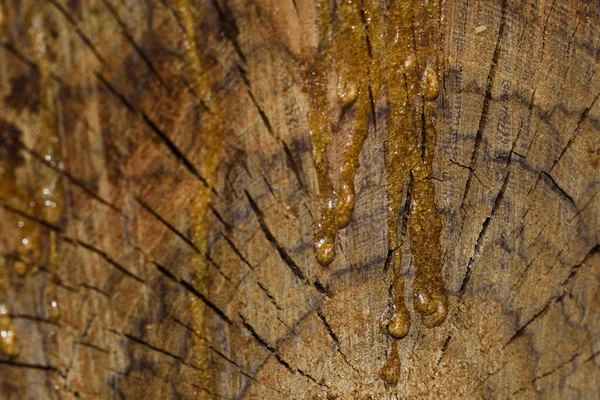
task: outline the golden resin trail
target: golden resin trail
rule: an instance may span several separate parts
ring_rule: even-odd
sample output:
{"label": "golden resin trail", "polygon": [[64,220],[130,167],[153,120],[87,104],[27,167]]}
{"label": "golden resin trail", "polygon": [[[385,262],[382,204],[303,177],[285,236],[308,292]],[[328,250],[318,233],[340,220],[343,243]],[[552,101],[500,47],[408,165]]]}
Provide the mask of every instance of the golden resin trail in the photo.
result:
{"label": "golden resin trail", "polygon": [[[436,113],[435,101],[440,89],[438,74],[440,70],[441,34],[441,12],[439,0],[407,0],[387,3],[387,21],[380,17],[382,11],[374,0],[365,0],[365,12],[372,45],[374,65],[372,73],[388,83],[380,86],[386,91],[389,110],[387,117],[387,136],[385,158],[386,175],[388,183],[388,245],[392,255],[393,267],[393,277],[390,306],[386,309],[384,325],[388,334],[397,339],[404,337],[410,331],[411,321],[410,314],[405,301],[405,283],[402,271],[402,238],[408,238],[416,269],[415,279],[412,286],[413,309],[422,316],[423,325],[430,328],[440,325],[446,319],[448,303],[442,276],[442,255],[440,237],[442,229],[442,221],[435,204],[435,192],[433,182],[433,160],[436,138],[434,121]],[[393,342],[388,360],[381,370],[382,377],[388,386],[396,387],[400,375],[397,345]],[[372,78],[372,82],[377,83],[380,79]],[[374,89],[375,97],[380,91]],[[372,84],[379,90],[379,85]]]}
{"label": "golden resin trail", "polygon": [[[304,81],[303,87],[309,98],[310,106],[310,133],[313,150],[313,157],[318,179],[320,216],[315,232],[314,243],[315,257],[321,265],[329,265],[335,259],[335,243],[337,231],[347,226],[350,222],[355,203],[355,193],[354,180],[358,166],[358,159],[369,129],[370,106],[369,89],[369,56],[365,28],[362,20],[360,3],[352,0],[342,0],[337,5],[335,22],[330,21],[329,3],[324,1],[318,3],[322,43],[314,64],[309,69]],[[339,105],[350,113],[353,125],[346,143],[342,165],[339,171],[339,182],[336,190],[329,172],[326,151],[333,139],[328,110],[334,107],[328,103],[328,79],[333,71],[337,76],[337,92]]]}
{"label": "golden resin trail", "polygon": [[[199,14],[200,9],[195,8],[190,0],[176,0],[175,5],[184,27],[184,44],[186,65],[188,69],[192,88],[204,110],[202,117],[202,129],[201,133],[204,145],[202,163],[200,172],[205,179],[205,184],[200,187],[193,201],[190,214],[193,228],[193,242],[200,254],[196,255],[193,261],[194,270],[193,275],[193,286],[202,293],[208,293],[208,273],[207,269],[208,239],[207,215],[212,199],[212,189],[215,185],[218,168],[222,153],[222,143],[225,131],[222,116],[219,112],[219,105],[207,73],[208,68],[199,50],[197,42],[198,28],[203,16]],[[193,363],[198,369],[197,377],[205,388],[211,385],[211,377],[208,347],[204,339],[193,335],[194,345],[194,351],[192,357]],[[205,305],[196,296],[189,296],[193,330],[204,337],[205,325]],[[198,398],[210,398],[206,392],[202,391],[198,392]]]}
{"label": "golden resin trail", "polygon": [[[53,170],[63,168],[57,112],[56,97],[56,85],[51,76],[51,58],[48,40],[47,21],[43,19],[44,12],[30,4],[24,12],[24,17],[28,42],[39,73],[40,85],[40,102],[38,122],[30,133],[33,135],[34,150],[53,168],[42,167],[36,171],[31,167],[19,170],[25,161],[21,156],[21,140],[18,128],[13,132],[2,132],[0,139],[0,199],[9,206],[26,214],[40,219],[55,226],[61,225],[64,203],[64,184],[60,174]],[[4,294],[11,273],[22,275],[36,272],[43,263],[51,270],[58,264],[58,241],[56,232],[43,229],[39,224],[24,218],[19,218],[16,223],[20,233],[18,240],[18,255],[10,262],[4,258],[0,258],[0,295]],[[8,305],[0,304],[0,351],[11,358],[17,356],[21,346],[10,320]],[[46,288],[49,306],[49,318],[58,318],[58,304],[52,295],[52,284]],[[34,190],[23,185],[32,177]],[[25,172],[33,172],[32,176],[28,176]],[[45,247],[46,255],[41,253]]]}
{"label": "golden resin trail", "polygon": [[[405,282],[401,271],[402,259],[400,236],[408,236],[416,268],[416,275],[413,287],[413,304],[415,311],[423,315],[423,324],[428,327],[438,326],[445,320],[447,313],[447,298],[441,273],[442,259],[440,236],[442,228],[441,218],[436,208],[432,166],[436,136],[434,122],[436,110],[434,102],[439,93],[439,81],[437,75],[439,69],[440,33],[440,5],[438,0],[423,2],[400,1],[389,5],[389,24],[385,32],[386,52],[378,54],[374,57],[383,59],[381,68],[388,81],[387,92],[389,104],[387,146],[385,160],[388,185],[388,233],[389,247],[393,254],[394,276],[391,317],[387,325],[388,334],[398,339],[406,335],[410,328],[410,316],[404,300]],[[398,232],[401,227],[405,228],[405,232]]]}

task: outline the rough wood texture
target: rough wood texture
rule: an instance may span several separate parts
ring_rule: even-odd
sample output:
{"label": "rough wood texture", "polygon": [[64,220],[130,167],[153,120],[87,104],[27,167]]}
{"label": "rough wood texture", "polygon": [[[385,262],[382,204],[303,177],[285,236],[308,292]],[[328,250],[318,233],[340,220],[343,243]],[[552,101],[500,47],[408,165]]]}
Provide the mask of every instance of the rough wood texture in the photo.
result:
{"label": "rough wood texture", "polygon": [[[394,347],[378,321],[390,299],[391,269],[385,267],[388,257],[386,183],[384,165],[387,111],[385,93],[374,100],[376,113],[359,160],[356,206],[350,225],[338,233],[337,259],[328,267],[317,265],[312,248],[314,222],[318,216],[317,186],[308,133],[308,100],[299,83],[301,63],[314,58],[319,37],[315,2],[308,0],[199,0],[198,47],[224,118],[222,157],[205,229],[210,233],[206,289],[195,285],[192,260],[199,255],[189,211],[204,183],[203,105],[199,101],[185,56],[183,26],[176,10],[169,0],[37,0],[32,3],[45,24],[51,83],[44,83],[44,70],[25,16],[28,1],[0,0],[0,152],[4,165],[13,165],[17,188],[33,198],[51,180],[64,189],[62,214],[58,221],[15,207],[3,188],[0,211],[1,303],[6,307],[21,349],[17,357],[0,356],[0,398],[241,398],[252,399],[523,398],[599,398],[600,388],[600,4],[591,0],[448,0],[443,3],[443,84],[438,98],[437,139],[434,167],[437,208],[442,216],[443,273],[449,296],[449,319],[438,328],[425,329],[409,305],[413,323],[408,336],[398,342],[401,379],[396,387],[386,387],[379,373]],[[56,124],[64,170],[46,160],[35,129],[48,118]],[[36,228],[40,238],[40,265],[28,265],[21,249],[20,221]],[[205,309],[205,330],[194,330],[189,298],[199,299]],[[404,265],[409,300],[414,267],[405,240]],[[329,151],[333,165],[340,162],[344,126]],[[210,369],[195,363],[204,353]],[[51,94],[44,100],[43,88],[52,86]],[[385,19],[385,2],[376,3]]]}

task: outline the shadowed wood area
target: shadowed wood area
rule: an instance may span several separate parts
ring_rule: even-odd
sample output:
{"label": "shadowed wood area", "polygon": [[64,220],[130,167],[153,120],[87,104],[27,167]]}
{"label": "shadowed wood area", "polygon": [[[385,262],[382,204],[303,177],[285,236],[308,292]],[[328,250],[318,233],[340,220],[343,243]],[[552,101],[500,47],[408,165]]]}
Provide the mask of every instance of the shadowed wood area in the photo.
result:
{"label": "shadowed wood area", "polygon": [[[600,391],[600,2],[591,0],[329,0],[0,0],[0,398],[5,399],[352,399],[491,398],[598,399]],[[395,126],[396,102],[401,94],[425,110],[413,116],[422,129],[422,145],[416,155],[431,172],[396,186],[386,168]],[[322,170],[330,174],[333,187],[355,185],[350,223],[332,234],[336,259],[325,267],[315,260],[315,235],[322,213]],[[433,328],[412,307],[420,260],[440,258],[448,317]],[[439,96],[410,92],[408,70],[386,69],[396,58],[401,29],[409,33],[421,67],[412,78],[426,79],[424,54],[439,78]],[[411,321],[407,336],[395,340],[381,324],[402,297]],[[425,182],[437,225],[410,225],[418,214],[410,189]],[[306,77],[326,50],[327,16],[334,33],[333,69],[311,84]],[[332,135],[331,143],[319,154],[309,133],[316,112]],[[422,231],[439,229],[439,245],[421,247]],[[338,94],[338,74],[360,78]],[[354,145],[354,126],[368,128],[364,144]],[[337,17],[351,14],[353,23],[336,33]],[[397,19],[395,6],[406,7],[415,18]],[[355,171],[344,164],[358,153]],[[325,168],[312,158],[326,154]],[[403,201],[400,207],[387,202],[393,197]]]}

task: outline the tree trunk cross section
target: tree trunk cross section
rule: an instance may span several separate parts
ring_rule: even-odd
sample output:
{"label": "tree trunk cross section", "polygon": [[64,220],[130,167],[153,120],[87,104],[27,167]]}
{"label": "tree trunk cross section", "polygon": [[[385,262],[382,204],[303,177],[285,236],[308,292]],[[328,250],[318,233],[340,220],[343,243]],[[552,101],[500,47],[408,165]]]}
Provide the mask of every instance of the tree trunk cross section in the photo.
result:
{"label": "tree trunk cross section", "polygon": [[0,398],[199,398],[214,399],[598,398],[600,383],[600,8],[595,0],[404,0],[242,0],[0,0],[0,363]]}

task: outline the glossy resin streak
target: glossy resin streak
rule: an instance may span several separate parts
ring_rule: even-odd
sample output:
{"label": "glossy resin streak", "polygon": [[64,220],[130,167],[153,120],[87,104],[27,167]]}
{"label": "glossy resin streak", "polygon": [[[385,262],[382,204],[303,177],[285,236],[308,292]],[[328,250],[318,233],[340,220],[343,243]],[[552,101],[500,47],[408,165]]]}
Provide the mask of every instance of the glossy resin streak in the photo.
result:
{"label": "glossy resin streak", "polygon": [[[208,273],[208,241],[207,214],[210,209],[217,172],[222,153],[222,143],[225,131],[222,116],[219,111],[219,102],[212,88],[211,82],[208,76],[208,67],[197,45],[198,26],[204,17],[198,13],[203,8],[194,8],[192,0],[175,0],[176,12],[183,26],[185,59],[191,86],[198,98],[199,105],[203,108],[201,133],[204,144],[201,171],[204,181],[193,201],[190,214],[192,220],[193,234],[193,242],[199,252],[193,261],[193,286],[201,293],[207,293],[208,289],[207,279]],[[205,304],[194,295],[190,295],[190,309],[193,329],[200,335],[193,335],[194,345],[193,363],[197,368],[198,379],[205,385],[210,384],[210,369],[208,353],[209,349],[204,339],[205,323]],[[201,391],[198,396],[209,398],[207,392]]]}
{"label": "glossy resin streak", "polygon": [[[438,72],[439,68],[440,35],[439,31],[440,17],[439,1],[397,2],[389,11],[393,33],[390,37],[389,66],[385,69],[390,80],[388,96],[390,105],[386,159],[386,170],[389,187],[389,244],[394,253],[394,262],[398,282],[402,280],[400,272],[401,259],[398,229],[401,214],[405,211],[411,251],[416,267],[416,275],[413,287],[413,302],[415,311],[423,314],[423,324],[428,327],[438,326],[445,320],[447,313],[447,298],[441,273],[442,259],[440,236],[442,228],[441,218],[436,208],[432,166],[436,136],[434,121],[436,110],[434,102],[439,92]],[[403,326],[400,330],[391,329],[389,333],[396,337],[402,337],[408,330],[408,317],[398,313],[401,323],[393,320],[390,327]],[[395,304],[400,310],[404,305]],[[397,285],[403,288],[403,281]]]}
{"label": "glossy resin streak", "polygon": [[[436,208],[432,166],[436,137],[434,122],[436,111],[435,102],[440,90],[438,76],[440,68],[441,35],[440,31],[441,13],[439,0],[406,0],[388,3],[387,16],[387,26],[383,27],[368,20],[370,30],[377,39],[374,43],[374,58],[382,59],[381,72],[387,82],[387,96],[389,107],[387,122],[387,143],[385,156],[386,174],[388,182],[388,239],[394,267],[394,278],[389,318],[386,322],[387,333],[394,338],[402,338],[408,333],[411,323],[404,297],[405,284],[401,269],[402,264],[401,237],[408,238],[417,273],[413,285],[413,307],[416,312],[422,314],[422,323],[429,328],[440,325],[446,319],[448,303],[441,271],[442,257],[440,238],[442,227],[441,218]],[[388,385],[395,386],[400,374],[389,374],[397,362],[396,348],[392,346],[390,358],[382,370],[382,376]]]}
{"label": "glossy resin streak", "polygon": [[[389,106],[385,160],[388,191],[389,222],[388,226],[389,248],[392,252],[395,276],[390,317],[387,321],[387,331],[392,337],[401,338],[410,330],[410,316],[404,300],[404,280],[401,273],[402,256],[400,238],[406,235],[410,240],[410,246],[417,270],[413,290],[414,309],[423,315],[423,324],[428,327],[438,326],[445,320],[447,313],[447,298],[441,273],[442,259],[440,237],[442,227],[440,215],[436,209],[432,167],[436,136],[434,122],[436,110],[434,102],[439,93],[438,72],[440,68],[441,35],[440,31],[441,17],[439,0],[406,0],[389,3],[384,11],[375,0],[356,1],[340,0],[332,12],[327,1],[318,2],[318,9],[321,43],[314,63],[306,68],[303,87],[310,101],[310,132],[319,189],[320,218],[316,228],[314,243],[316,260],[323,265],[329,265],[335,258],[335,240],[337,231],[349,224],[355,202],[354,179],[358,165],[358,157],[368,132],[370,112],[369,86],[377,98],[384,81]],[[337,91],[339,104],[351,112],[353,127],[345,150],[337,189],[331,178],[326,155],[327,148],[333,141],[332,123],[328,118],[333,107],[328,98],[331,76],[338,76]]]}
{"label": "glossy resin streak", "polygon": [[[57,88],[51,74],[52,54],[47,45],[48,22],[43,19],[44,12],[38,7],[24,3],[24,21],[29,42],[40,79],[40,104],[38,121],[31,133],[34,150],[50,168],[42,167],[35,171],[34,176],[24,176],[25,168],[19,170],[25,161],[21,154],[23,143],[20,130],[15,127],[2,127],[0,134],[0,198],[5,205],[19,212],[44,221],[53,226],[60,226],[64,204],[64,184],[61,174],[52,169],[64,169],[61,151],[61,143],[56,102]],[[51,272],[58,263],[57,235],[54,230],[48,231],[39,224],[27,218],[19,217],[16,223],[20,233],[17,254],[9,260],[0,257],[0,297],[4,294],[9,277],[13,273],[24,275],[36,272],[43,263]],[[11,358],[19,353],[20,346],[10,320],[10,314],[7,306],[0,303],[0,351]],[[55,320],[58,315],[58,304],[51,293],[53,285],[49,285],[46,289],[49,304],[48,317]],[[30,185],[25,187],[24,183],[29,180]]]}
{"label": "glossy resin streak", "polygon": [[[307,68],[303,82],[303,89],[307,93],[310,103],[310,132],[319,190],[320,217],[315,230],[314,244],[315,256],[318,262],[325,266],[331,264],[335,257],[335,243],[337,231],[347,226],[350,222],[355,203],[355,195],[354,180],[358,166],[358,158],[368,133],[371,107],[369,93],[369,75],[370,59],[365,27],[362,19],[360,2],[351,0],[340,0],[337,5],[333,21],[328,2],[321,0],[318,4],[321,44],[315,63]],[[343,110],[351,114],[353,126],[346,142],[342,165],[339,170],[339,181],[336,189],[330,175],[326,153],[327,147],[332,143],[333,135],[328,111],[333,108],[328,99],[329,80],[332,76],[336,76],[337,101]]]}

